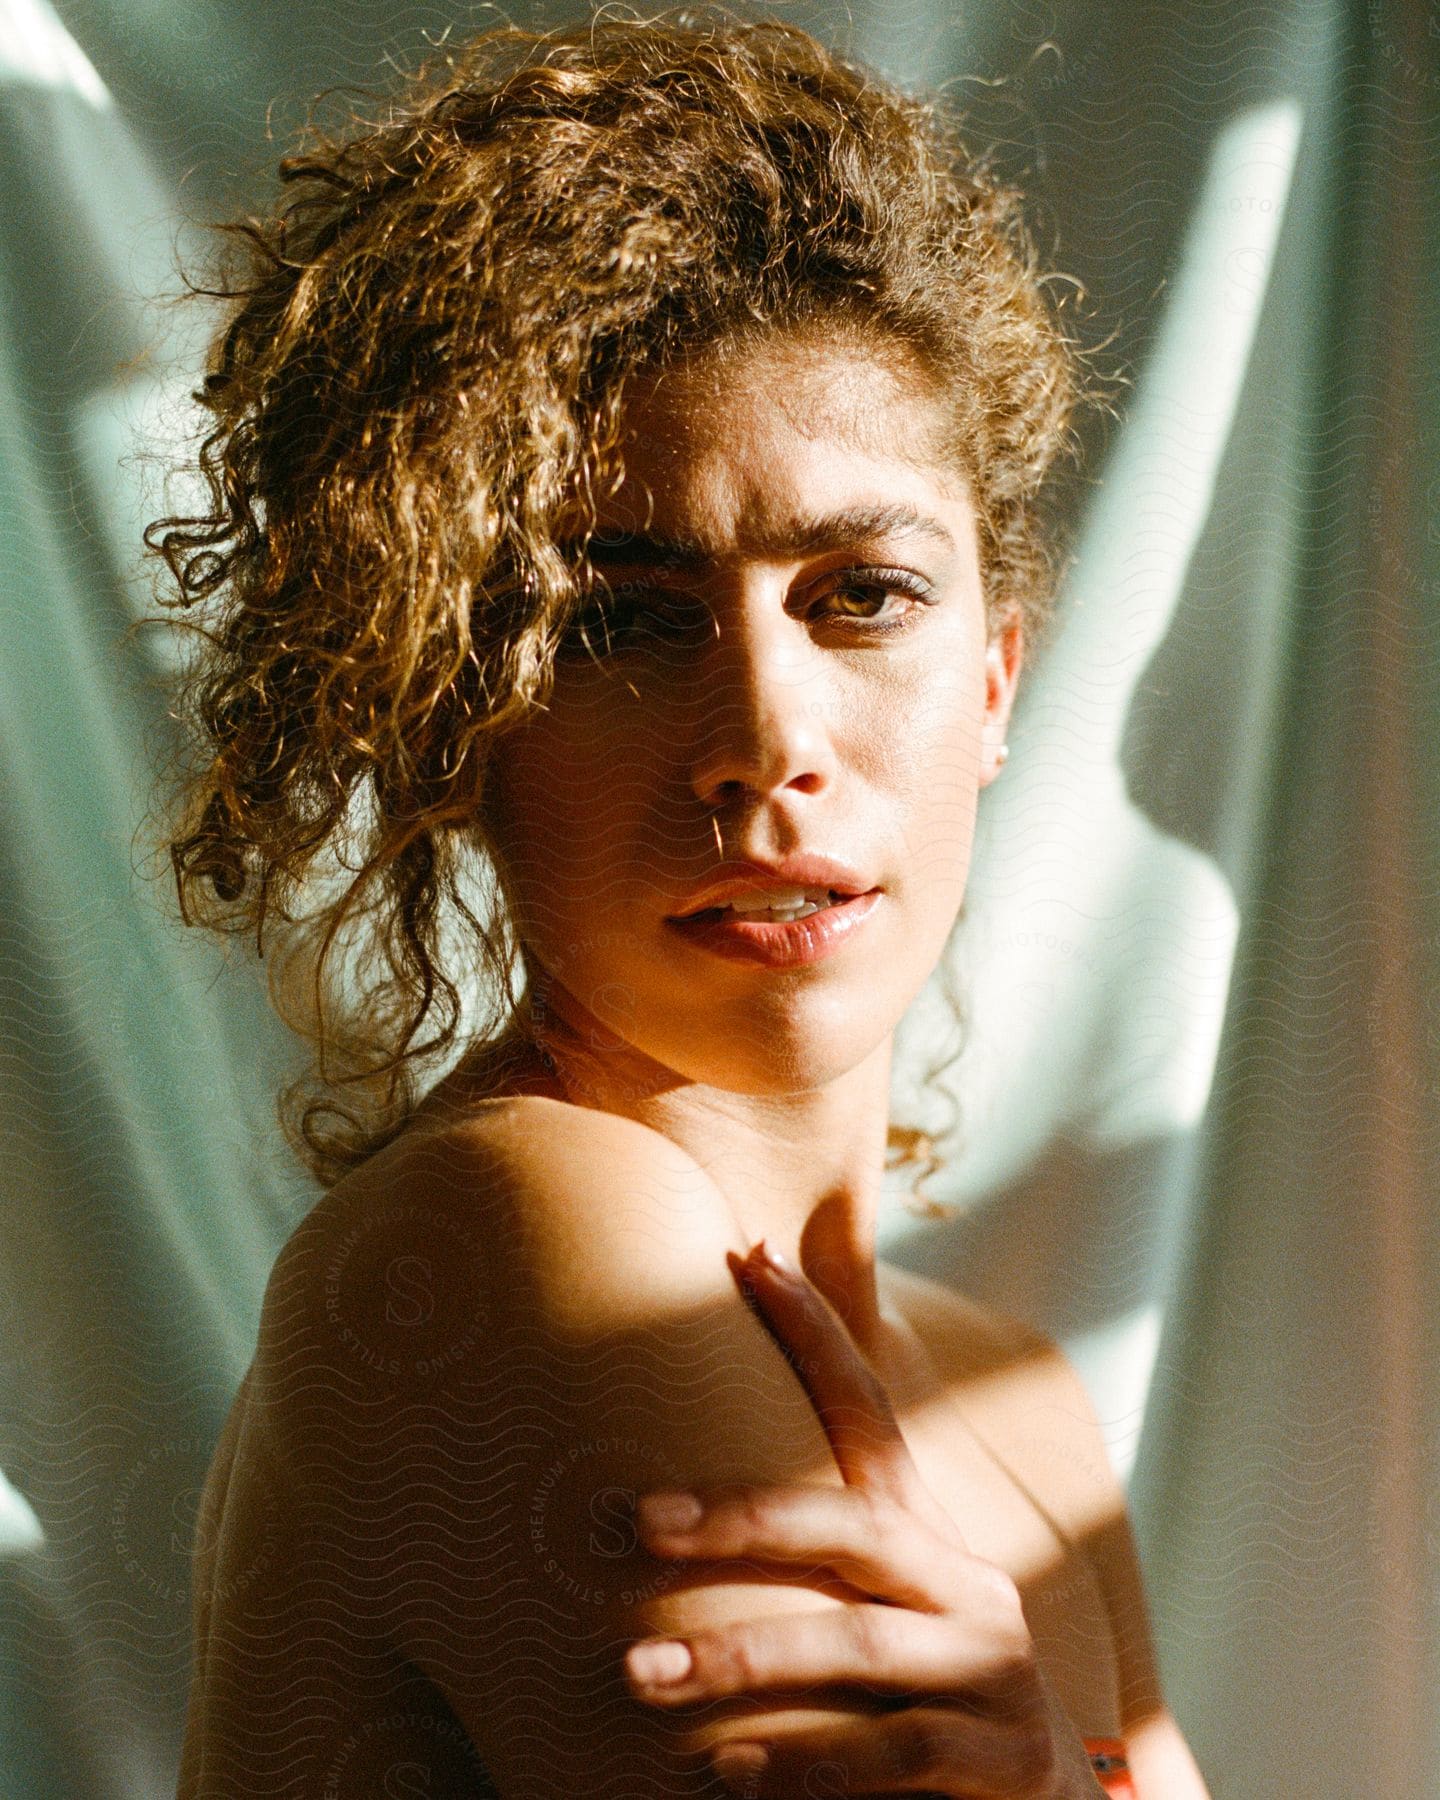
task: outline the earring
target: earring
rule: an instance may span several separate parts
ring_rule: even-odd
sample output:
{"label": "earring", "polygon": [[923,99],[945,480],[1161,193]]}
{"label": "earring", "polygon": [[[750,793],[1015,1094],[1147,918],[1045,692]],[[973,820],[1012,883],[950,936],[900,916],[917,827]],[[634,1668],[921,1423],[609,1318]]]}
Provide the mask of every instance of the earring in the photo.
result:
{"label": "earring", "polygon": [[996,760],[997,768],[1004,765],[1009,756],[1009,748],[1008,743],[1004,743],[997,749],[996,756]]}

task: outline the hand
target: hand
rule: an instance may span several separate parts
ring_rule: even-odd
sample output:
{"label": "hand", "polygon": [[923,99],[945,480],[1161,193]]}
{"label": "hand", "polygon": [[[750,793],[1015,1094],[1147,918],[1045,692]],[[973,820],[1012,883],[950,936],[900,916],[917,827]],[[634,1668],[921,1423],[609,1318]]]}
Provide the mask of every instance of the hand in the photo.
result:
{"label": "hand", "polygon": [[828,1570],[868,1597],[840,1608],[757,1620],[631,1647],[626,1670],[637,1698],[658,1707],[683,1707],[727,1697],[830,1687],[883,1699],[886,1709],[755,1744],[726,1744],[714,1753],[715,1769],[746,1796],[934,1794],[977,1800],[1072,1800],[1103,1794],[1084,1748],[1043,1675],[1014,1582],[1004,1571],[970,1553],[953,1521],[925,1485],[911,1457],[889,1397],[838,1318],[801,1271],[767,1253],[762,1241],[744,1258],[729,1259],[747,1299],[793,1365],[826,1431],[844,1483],[716,1490],[692,1497],[693,1523],[675,1520],[677,1496],[645,1495],[637,1505],[637,1524],[650,1553],[666,1558],[745,1559],[803,1575]]}

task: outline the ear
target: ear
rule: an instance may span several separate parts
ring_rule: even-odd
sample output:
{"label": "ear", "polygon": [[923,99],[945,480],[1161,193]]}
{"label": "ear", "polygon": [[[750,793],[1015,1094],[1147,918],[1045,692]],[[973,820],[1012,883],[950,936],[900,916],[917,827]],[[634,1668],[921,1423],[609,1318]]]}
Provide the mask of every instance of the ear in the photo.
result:
{"label": "ear", "polygon": [[1013,611],[1001,617],[991,629],[985,653],[986,693],[980,769],[980,787],[988,786],[1002,767],[998,754],[1004,743],[1023,661],[1024,631],[1020,616]]}

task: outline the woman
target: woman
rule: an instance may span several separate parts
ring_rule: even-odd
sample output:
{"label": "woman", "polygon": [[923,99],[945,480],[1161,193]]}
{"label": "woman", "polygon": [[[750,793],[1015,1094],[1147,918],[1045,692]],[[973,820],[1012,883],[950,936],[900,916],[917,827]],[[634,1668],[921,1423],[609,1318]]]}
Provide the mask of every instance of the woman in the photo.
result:
{"label": "woman", "polygon": [[[1078,395],[1078,359],[1048,311],[1014,197],[968,159],[949,124],[785,26],[597,22],[569,35],[489,34],[375,123],[289,161],[290,203],[256,226],[205,388],[212,513],[151,528],[183,591],[218,603],[185,697],[202,746],[171,839],[182,904],[217,929],[286,930],[276,1003],[320,1045],[319,1096],[291,1109],[295,1140],[328,1190],[282,1251],[266,1295],[256,1353],[215,1456],[197,1536],[196,1652],[181,1795],[708,1794],[1204,1795],[1194,1764],[1159,1695],[1125,1507],[1079,1383],[1053,1344],[875,1259],[875,1213],[888,1152],[917,1145],[888,1121],[892,1033],[939,959],[963,898],[978,792],[997,773],[1021,665],[1050,591],[1037,499]],[[515,969],[525,988],[417,1105],[418,1072],[456,1043],[462,1006]],[[476,868],[495,872],[488,921],[468,908]]]}

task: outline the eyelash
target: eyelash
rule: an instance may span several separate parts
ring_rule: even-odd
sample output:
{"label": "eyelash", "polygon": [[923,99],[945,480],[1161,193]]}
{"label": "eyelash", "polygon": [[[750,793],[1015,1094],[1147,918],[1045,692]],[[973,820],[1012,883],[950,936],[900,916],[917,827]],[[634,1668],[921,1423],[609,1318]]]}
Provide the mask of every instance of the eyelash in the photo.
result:
{"label": "eyelash", "polygon": [[[838,613],[828,615],[828,620],[854,630],[859,636],[872,638],[894,636],[914,627],[923,609],[933,604],[933,589],[923,578],[904,570],[887,568],[867,568],[842,571],[842,577],[820,597],[826,599],[842,594],[873,594],[883,598],[899,595],[910,602],[898,619],[880,620],[863,615]],[[630,614],[610,623],[609,634],[613,639],[623,637],[625,630],[646,614],[646,609],[637,606]],[[593,607],[574,621],[572,629],[583,634],[601,627]],[[658,610],[649,610],[649,619],[663,619],[663,613]]]}
{"label": "eyelash", "polygon": [[845,579],[829,591],[829,597],[842,593],[870,592],[885,597],[899,595],[911,602],[898,619],[880,621],[861,615],[838,614],[833,616],[860,627],[869,635],[892,635],[912,628],[919,618],[922,608],[932,603],[932,591],[928,583],[919,577],[902,570],[881,568],[845,572]]}

